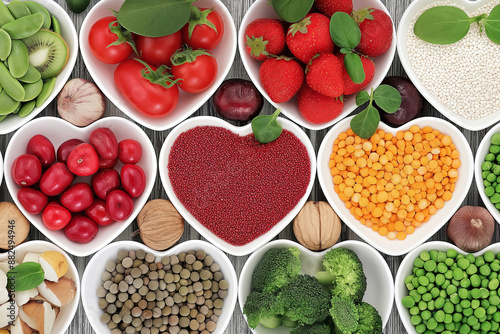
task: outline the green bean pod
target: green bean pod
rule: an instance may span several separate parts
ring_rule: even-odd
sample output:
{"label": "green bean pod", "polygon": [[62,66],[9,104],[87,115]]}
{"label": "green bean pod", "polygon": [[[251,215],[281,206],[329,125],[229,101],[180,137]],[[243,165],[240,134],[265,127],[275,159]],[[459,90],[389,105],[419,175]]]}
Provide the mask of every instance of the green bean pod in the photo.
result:
{"label": "green bean pod", "polygon": [[18,40],[12,40],[12,49],[10,54],[7,60],[8,62],[8,67],[10,72],[14,78],[19,78],[23,76],[27,73],[30,64],[29,61],[29,56],[28,51],[26,45],[22,42]]}
{"label": "green bean pod", "polygon": [[0,28],[0,60],[2,61],[6,60],[9,55],[11,51],[12,45],[12,41],[9,34],[4,30]]}
{"label": "green bean pod", "polygon": [[55,76],[45,82],[44,81],[43,87],[41,92],[36,99],[36,107],[41,107],[45,102],[52,92],[55,86],[56,80]]}
{"label": "green bean pod", "polygon": [[59,22],[57,18],[55,16],[51,15],[52,22],[52,26],[53,30],[56,34],[61,35],[62,33],[61,27]]}
{"label": "green bean pod", "polygon": [[36,101],[34,100],[32,100],[22,105],[22,106],[19,112],[19,117],[25,117],[31,113],[34,109],[36,105]]}
{"label": "green bean pod", "polygon": [[28,8],[23,2],[16,0],[14,0],[7,4],[7,7],[10,12],[15,19],[18,19],[22,17],[27,16],[31,14],[29,9]]}
{"label": "green bean pod", "polygon": [[0,94],[0,115],[5,115],[9,114],[13,112],[17,109],[20,104],[20,102],[13,99],[7,94],[5,90]]}
{"label": "green bean pod", "polygon": [[42,26],[43,29],[50,29],[51,25],[51,18],[50,14],[45,7],[44,7],[38,3],[33,1],[25,1],[24,3],[28,8],[30,10],[31,14],[40,13],[44,16],[44,22]]}
{"label": "green bean pod", "polygon": [[22,102],[25,102],[33,100],[37,98],[40,94],[43,88],[43,82],[40,78],[40,80],[34,83],[27,84],[23,84],[23,87],[25,91],[25,97]]}
{"label": "green bean pod", "polygon": [[3,87],[5,92],[16,101],[20,101],[24,99],[25,93],[24,89],[20,82],[12,76],[10,72],[4,64],[0,62],[0,83]]}
{"label": "green bean pod", "polygon": [[10,12],[5,4],[1,1],[0,2],[0,27],[7,23],[15,20],[15,19]]}
{"label": "green bean pod", "polygon": [[44,22],[43,14],[39,13],[35,13],[27,16],[22,17],[6,24],[1,27],[9,34],[12,39],[21,39],[26,38],[34,34],[40,30]]}
{"label": "green bean pod", "polygon": [[28,70],[26,74],[22,77],[18,78],[19,81],[25,83],[34,83],[40,80],[41,79],[41,75],[39,71],[34,67],[30,64],[29,65]]}

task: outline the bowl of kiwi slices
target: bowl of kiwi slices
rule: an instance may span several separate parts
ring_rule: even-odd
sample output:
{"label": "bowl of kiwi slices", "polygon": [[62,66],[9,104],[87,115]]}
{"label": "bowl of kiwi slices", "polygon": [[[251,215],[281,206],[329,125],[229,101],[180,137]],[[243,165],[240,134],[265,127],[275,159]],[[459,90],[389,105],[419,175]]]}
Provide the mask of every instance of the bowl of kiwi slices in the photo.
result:
{"label": "bowl of kiwi slices", "polygon": [[64,9],[53,0],[15,0],[7,3],[0,1],[0,64],[0,134],[9,133],[21,127],[40,113],[48,104],[52,102],[67,81],[74,67],[78,52],[78,36],[74,25],[71,19]]}

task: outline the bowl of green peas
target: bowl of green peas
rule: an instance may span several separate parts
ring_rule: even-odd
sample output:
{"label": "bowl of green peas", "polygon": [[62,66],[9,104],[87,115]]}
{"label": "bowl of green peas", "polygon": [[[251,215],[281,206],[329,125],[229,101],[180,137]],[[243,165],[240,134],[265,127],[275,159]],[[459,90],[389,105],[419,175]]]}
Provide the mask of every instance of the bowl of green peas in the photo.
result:
{"label": "bowl of green peas", "polygon": [[476,153],[475,162],[475,178],[478,190],[482,200],[488,210],[492,215],[496,222],[500,222],[500,123],[489,130],[481,141]]}
{"label": "bowl of green peas", "polygon": [[395,300],[399,315],[406,329],[409,334],[426,333],[498,333],[500,326],[500,298],[499,294],[500,280],[500,243],[492,244],[478,253],[470,254],[465,253],[455,246],[446,242],[437,241],[426,243],[415,249],[406,256],[400,266],[395,279]]}

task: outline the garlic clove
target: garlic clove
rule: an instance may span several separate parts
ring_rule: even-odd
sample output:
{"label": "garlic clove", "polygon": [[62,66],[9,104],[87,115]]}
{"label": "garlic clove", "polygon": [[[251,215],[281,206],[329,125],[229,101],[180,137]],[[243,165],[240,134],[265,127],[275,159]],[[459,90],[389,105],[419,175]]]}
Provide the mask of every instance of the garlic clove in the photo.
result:
{"label": "garlic clove", "polygon": [[[29,327],[33,328],[33,322],[35,325],[37,330],[42,334],[51,334],[55,319],[55,312],[50,304],[46,302],[39,300],[33,300],[22,306],[22,313],[20,312],[21,319],[27,323]],[[29,320],[24,319],[26,316]]]}
{"label": "garlic clove", "polygon": [[22,262],[34,262],[39,263],[39,258],[41,254],[40,253],[28,252],[24,257]]}
{"label": "garlic clove", "polygon": [[49,302],[54,305],[59,307],[67,304],[73,299],[76,294],[76,286],[73,280],[66,277],[62,277],[57,283],[46,280],[40,284],[37,288],[39,293],[43,297]]}
{"label": "garlic clove", "polygon": [[21,306],[25,304],[38,295],[38,291],[35,287],[31,289],[23,291],[16,291],[15,294],[15,300],[18,306]]}
{"label": "garlic clove", "polygon": [[464,206],[457,211],[451,219],[447,227],[447,234],[450,240],[458,247],[464,251],[473,253],[481,250],[490,244],[493,236],[495,225],[495,221],[489,211],[483,207],[475,206]]}
{"label": "garlic clove", "polygon": [[6,327],[7,326],[11,324],[16,319],[19,312],[19,309],[15,302],[7,302],[1,305],[0,306],[0,328]]}

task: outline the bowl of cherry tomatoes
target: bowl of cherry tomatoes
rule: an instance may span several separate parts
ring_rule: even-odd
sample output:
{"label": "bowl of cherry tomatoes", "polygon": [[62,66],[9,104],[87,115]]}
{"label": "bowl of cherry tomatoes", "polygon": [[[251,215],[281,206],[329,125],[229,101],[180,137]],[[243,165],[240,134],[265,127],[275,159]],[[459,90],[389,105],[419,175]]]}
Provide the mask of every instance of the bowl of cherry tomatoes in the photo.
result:
{"label": "bowl of cherry tomatoes", "polygon": [[95,82],[106,96],[129,117],[144,126],[157,131],[167,130],[184,120],[201,107],[213,94],[227,75],[235,57],[237,43],[236,38],[236,29],[231,14],[220,0],[199,0],[191,5],[191,17],[201,17],[202,23],[198,21],[190,21],[174,33],[159,37],[148,37],[134,34],[119,25],[118,21],[110,10],[120,11],[124,0],[103,0],[94,6],[85,18],[80,31],[80,48],[84,62]]}

